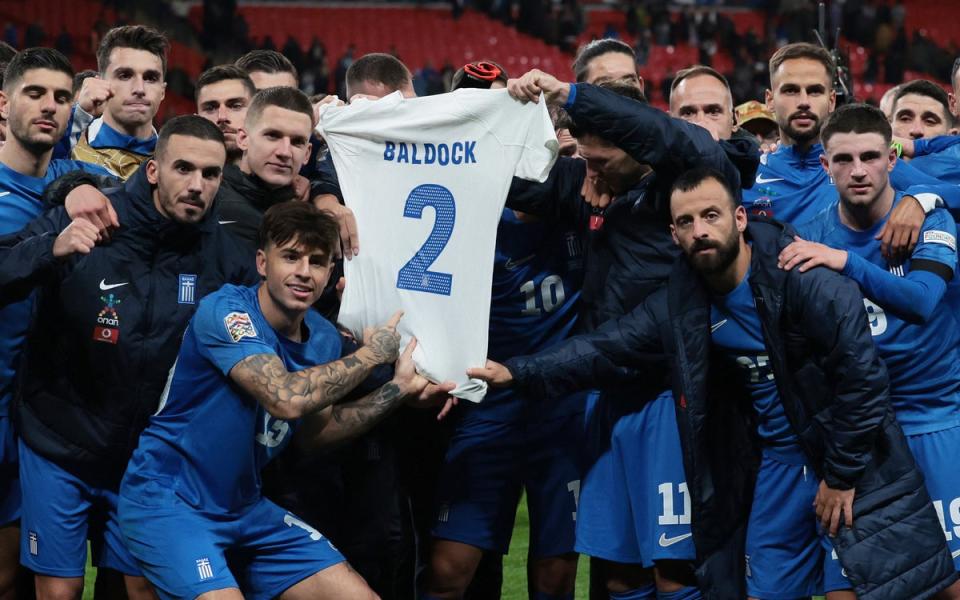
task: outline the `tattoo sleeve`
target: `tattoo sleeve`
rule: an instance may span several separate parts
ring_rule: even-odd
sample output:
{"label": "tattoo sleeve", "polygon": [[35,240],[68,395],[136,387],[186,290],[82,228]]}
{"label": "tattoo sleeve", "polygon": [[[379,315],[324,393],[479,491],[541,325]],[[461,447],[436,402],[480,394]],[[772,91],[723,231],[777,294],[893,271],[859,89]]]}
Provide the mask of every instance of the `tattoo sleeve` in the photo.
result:
{"label": "tattoo sleeve", "polygon": [[335,361],[300,371],[288,372],[278,355],[266,353],[249,356],[235,365],[229,375],[232,380],[253,397],[274,417],[287,420],[294,419],[336,403],[368,376],[370,372],[378,363],[374,354],[362,348],[355,353]]}
{"label": "tattoo sleeve", "polygon": [[309,439],[307,444],[315,448],[332,446],[354,438],[368,431],[396,408],[402,404],[405,398],[399,387],[391,381],[381,386],[375,391],[359,399],[331,406],[329,416],[326,411],[311,416],[303,423]]}

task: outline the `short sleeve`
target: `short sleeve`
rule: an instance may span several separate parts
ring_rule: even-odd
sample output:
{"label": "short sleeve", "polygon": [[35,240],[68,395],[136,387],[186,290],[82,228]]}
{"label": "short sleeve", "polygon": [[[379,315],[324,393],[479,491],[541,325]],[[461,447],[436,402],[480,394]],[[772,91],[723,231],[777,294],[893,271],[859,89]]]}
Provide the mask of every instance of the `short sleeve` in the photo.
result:
{"label": "short sleeve", "polygon": [[957,267],[957,246],[956,242],[957,232],[956,223],[948,211],[944,209],[936,209],[927,216],[922,227],[917,245],[911,257],[912,260],[926,260],[935,261],[943,264],[955,271]]}
{"label": "short sleeve", "polygon": [[514,175],[522,179],[544,182],[547,178],[558,154],[559,144],[543,96],[537,104],[528,104],[523,108],[529,112],[526,120],[528,125],[523,143],[523,150],[516,167]]}
{"label": "short sleeve", "polygon": [[265,333],[252,314],[252,309],[240,297],[234,298],[220,294],[210,302],[202,303],[194,317],[191,324],[200,354],[209,360],[226,376],[237,363],[248,357],[257,354],[277,354],[276,350],[264,337]]}

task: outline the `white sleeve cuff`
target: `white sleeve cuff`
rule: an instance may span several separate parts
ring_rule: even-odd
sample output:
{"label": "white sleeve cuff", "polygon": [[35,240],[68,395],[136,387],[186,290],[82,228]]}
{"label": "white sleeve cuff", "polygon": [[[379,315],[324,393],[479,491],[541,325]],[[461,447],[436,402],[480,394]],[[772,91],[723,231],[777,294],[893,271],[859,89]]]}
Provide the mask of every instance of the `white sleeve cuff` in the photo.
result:
{"label": "white sleeve cuff", "polygon": [[945,206],[942,200],[937,194],[931,193],[920,193],[913,196],[924,210],[925,214],[928,214],[936,208]]}

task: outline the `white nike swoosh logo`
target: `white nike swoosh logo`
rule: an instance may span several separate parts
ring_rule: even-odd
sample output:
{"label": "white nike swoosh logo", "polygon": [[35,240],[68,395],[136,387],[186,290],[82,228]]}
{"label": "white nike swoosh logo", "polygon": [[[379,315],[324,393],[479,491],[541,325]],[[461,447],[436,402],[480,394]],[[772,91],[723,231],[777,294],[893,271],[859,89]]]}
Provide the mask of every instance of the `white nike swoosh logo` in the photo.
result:
{"label": "white nike swoosh logo", "polygon": [[129,282],[125,282],[114,284],[107,284],[103,278],[99,285],[100,290],[105,291],[119,287],[123,286],[128,285]]}
{"label": "white nike swoosh logo", "polygon": [[758,175],[756,179],[756,184],[764,184],[776,182],[785,180],[782,178],[764,178]]}
{"label": "white nike swoosh logo", "polygon": [[8,191],[3,191],[5,192],[0,192],[0,197],[2,197],[10,194],[12,192]]}
{"label": "white nike swoosh logo", "polygon": [[537,257],[535,253],[517,260],[509,259],[504,263],[504,268],[507,270],[513,270],[532,260]]}
{"label": "white nike swoosh logo", "polygon": [[662,547],[667,547],[688,538],[692,536],[692,533],[689,533],[674,537],[668,539],[665,534],[661,533],[659,540],[659,545]]}
{"label": "white nike swoosh logo", "polygon": [[713,333],[725,324],[725,323],[729,320],[725,319],[715,324],[711,325],[711,333]]}
{"label": "white nike swoosh logo", "polygon": [[952,552],[952,558],[955,558],[960,557],[960,550],[959,550]]}
{"label": "white nike swoosh logo", "polygon": [[218,221],[219,224],[222,225],[232,224],[238,222],[234,220],[229,220],[227,221]]}

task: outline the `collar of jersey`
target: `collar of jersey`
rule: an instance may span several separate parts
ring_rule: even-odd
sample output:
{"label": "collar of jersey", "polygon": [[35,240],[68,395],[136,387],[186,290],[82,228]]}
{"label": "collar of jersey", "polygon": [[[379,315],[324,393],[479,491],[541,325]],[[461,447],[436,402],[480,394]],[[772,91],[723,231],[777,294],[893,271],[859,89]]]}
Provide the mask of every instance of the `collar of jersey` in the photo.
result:
{"label": "collar of jersey", "polygon": [[153,153],[158,137],[155,129],[148,139],[141,139],[119,132],[112,128],[100,117],[92,122],[88,129],[88,143],[93,148],[118,148],[128,150],[143,155],[149,155]]}
{"label": "collar of jersey", "polygon": [[823,153],[823,147],[820,142],[811,146],[810,150],[805,153],[801,153],[795,145],[782,146],[774,153],[777,157],[782,159],[792,166],[805,167],[810,167],[814,164],[817,168],[821,168],[820,161],[820,157]]}

